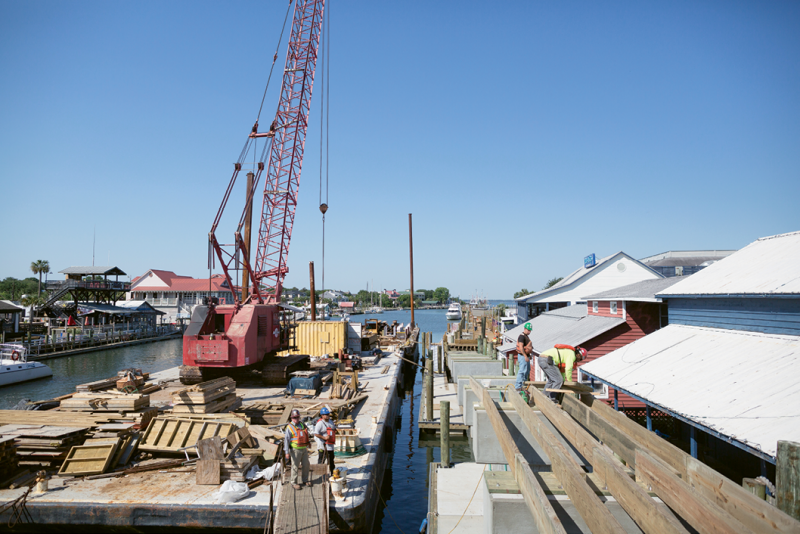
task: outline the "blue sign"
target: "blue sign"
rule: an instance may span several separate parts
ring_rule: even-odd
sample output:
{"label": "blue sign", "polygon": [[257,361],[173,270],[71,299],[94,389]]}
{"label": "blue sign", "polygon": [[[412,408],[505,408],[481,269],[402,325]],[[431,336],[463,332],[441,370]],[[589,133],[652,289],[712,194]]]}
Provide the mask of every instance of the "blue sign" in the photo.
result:
{"label": "blue sign", "polygon": [[590,268],[596,265],[596,257],[594,253],[592,253],[584,258],[584,267],[586,268]]}

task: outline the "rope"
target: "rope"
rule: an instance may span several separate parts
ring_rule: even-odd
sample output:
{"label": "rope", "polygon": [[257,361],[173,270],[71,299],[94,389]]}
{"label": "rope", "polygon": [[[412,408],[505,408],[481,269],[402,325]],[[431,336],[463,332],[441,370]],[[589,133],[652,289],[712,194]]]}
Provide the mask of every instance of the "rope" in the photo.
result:
{"label": "rope", "polygon": [[0,515],[11,509],[11,515],[8,522],[8,527],[13,528],[21,519],[23,523],[32,523],[34,522],[26,506],[27,498],[32,489],[31,485],[23,495],[13,501],[4,504],[0,510]]}
{"label": "rope", "polygon": [[465,515],[475,495],[480,484],[483,479],[483,473],[482,473],[474,490],[472,496],[469,501],[464,511],[458,521],[448,534],[452,534],[455,530]]}
{"label": "rope", "polygon": [[293,0],[289,0],[285,17],[276,50],[274,54],[272,63],[269,74],[268,79],[257,116],[257,122],[260,117],[271,78],[278,55],[279,50],[283,35],[285,30],[286,24],[291,7],[293,3]]}
{"label": "rope", "polygon": [[373,484],[380,499],[384,506],[384,509],[394,523],[397,529],[403,534],[405,533],[394,519],[390,511],[389,512],[388,506],[386,502],[383,498],[381,494],[380,489],[374,479],[375,477],[374,473],[371,473],[369,479]]}

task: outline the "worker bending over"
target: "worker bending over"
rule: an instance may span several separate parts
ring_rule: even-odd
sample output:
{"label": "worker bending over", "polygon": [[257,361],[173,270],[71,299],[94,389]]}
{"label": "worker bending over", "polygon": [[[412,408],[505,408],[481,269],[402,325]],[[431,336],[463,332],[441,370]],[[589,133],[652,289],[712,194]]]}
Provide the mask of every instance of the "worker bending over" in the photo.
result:
{"label": "worker bending over", "polygon": [[[581,361],[585,358],[587,351],[580,347],[575,347],[559,344],[541,353],[538,358],[537,362],[547,378],[545,390],[560,389],[565,381],[572,382],[572,374],[575,363]],[[552,400],[557,401],[560,394],[554,392],[547,392]]]}
{"label": "worker bending over", "polygon": [[320,418],[314,428],[314,435],[318,448],[318,465],[327,461],[329,465],[330,473],[333,474],[334,468],[334,449],[336,437],[336,428],[334,423],[330,419],[330,409],[324,406],[320,411]]}
{"label": "worker bending over", "polygon": [[291,460],[291,480],[294,488],[297,490],[301,489],[299,477],[300,469],[302,473],[302,481],[307,487],[312,485],[309,478],[309,473],[310,467],[308,450],[309,442],[309,431],[307,426],[300,421],[300,413],[298,409],[293,409],[290,414],[291,421],[287,426],[285,433],[284,446],[286,460]]}

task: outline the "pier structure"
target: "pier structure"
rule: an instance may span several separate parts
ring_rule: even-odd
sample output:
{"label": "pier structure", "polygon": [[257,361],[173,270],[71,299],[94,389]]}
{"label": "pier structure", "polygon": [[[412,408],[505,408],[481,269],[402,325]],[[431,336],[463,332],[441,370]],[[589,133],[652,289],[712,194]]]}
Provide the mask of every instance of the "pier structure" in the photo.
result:
{"label": "pier structure", "polygon": [[[543,393],[544,383],[526,381],[530,404],[513,388],[513,377],[502,372],[470,376],[468,372],[486,361],[481,352],[448,351],[448,336],[444,336],[441,379],[423,399],[435,407],[453,399],[449,413],[460,415],[468,432],[475,461],[449,465],[444,462],[430,464],[428,533],[614,532],[619,533],[751,532],[800,533],[800,523],[765,499],[757,483],[739,485],[601,401],[595,401],[588,386],[577,384],[562,385],[563,400],[559,406]],[[797,458],[786,453],[783,465],[788,472],[800,472]],[[453,338],[469,335],[462,326]],[[787,475],[782,484],[794,484]],[[436,432],[432,423],[427,432]]]}

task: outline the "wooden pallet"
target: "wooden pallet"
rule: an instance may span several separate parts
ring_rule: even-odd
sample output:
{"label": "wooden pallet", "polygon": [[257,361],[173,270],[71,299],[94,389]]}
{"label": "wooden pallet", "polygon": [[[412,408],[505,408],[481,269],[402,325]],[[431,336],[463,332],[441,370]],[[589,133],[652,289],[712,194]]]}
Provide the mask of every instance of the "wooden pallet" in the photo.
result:
{"label": "wooden pallet", "polygon": [[109,443],[97,443],[73,447],[70,451],[59,472],[60,475],[69,475],[78,476],[98,474],[104,473],[110,466],[119,446],[119,439],[115,442]]}
{"label": "wooden pallet", "polygon": [[230,434],[238,429],[237,423],[225,421],[182,418],[158,417],[152,421],[139,445],[139,450],[149,452],[178,453],[181,449],[196,445],[197,441],[214,436],[225,438]]}

